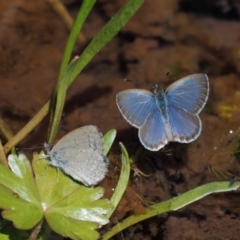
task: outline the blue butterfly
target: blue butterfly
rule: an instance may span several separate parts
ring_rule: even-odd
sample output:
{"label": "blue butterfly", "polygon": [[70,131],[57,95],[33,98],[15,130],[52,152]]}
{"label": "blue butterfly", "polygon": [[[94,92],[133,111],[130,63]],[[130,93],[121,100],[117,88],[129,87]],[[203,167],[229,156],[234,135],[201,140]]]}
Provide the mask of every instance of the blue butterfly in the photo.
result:
{"label": "blue butterfly", "polygon": [[153,92],[145,90],[132,89],[123,91],[117,94],[116,101],[118,107],[125,120],[133,126],[139,129],[138,134],[140,141],[145,148],[153,151],[157,151],[165,146],[168,142],[173,141],[184,143],[188,143],[193,141],[200,135],[202,128],[202,124],[198,115],[205,105],[209,94],[209,84],[207,75],[203,74],[194,74],[185,77],[171,84],[165,91],[157,85],[154,87]]}

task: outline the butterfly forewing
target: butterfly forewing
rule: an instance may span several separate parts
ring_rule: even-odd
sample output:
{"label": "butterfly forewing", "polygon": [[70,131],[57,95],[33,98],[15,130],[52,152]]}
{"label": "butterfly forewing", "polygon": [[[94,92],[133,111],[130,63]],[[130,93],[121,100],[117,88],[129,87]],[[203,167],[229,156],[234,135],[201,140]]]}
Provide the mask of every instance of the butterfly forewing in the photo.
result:
{"label": "butterfly forewing", "polygon": [[100,153],[102,153],[103,149],[103,145],[102,134],[98,131],[97,127],[92,125],[82,127],[78,128],[67,134],[57,142],[57,144],[53,147],[52,151],[58,151],[61,149],[67,149],[72,147],[75,148],[87,149],[90,148],[94,150],[96,150]]}
{"label": "butterfly forewing", "polygon": [[172,84],[167,88],[166,93],[168,104],[169,106],[174,105],[180,108],[182,108],[186,110],[191,113],[198,114],[202,109],[204,107],[208,97],[209,91],[209,85],[207,75],[203,74],[194,74],[183,78],[177,81]]}
{"label": "butterfly forewing", "polygon": [[143,125],[148,116],[152,111],[152,108],[156,108],[153,95],[150,91],[142,90],[127,90],[121,92],[117,94],[116,99],[117,105],[124,118],[132,125],[136,127],[139,127]]}

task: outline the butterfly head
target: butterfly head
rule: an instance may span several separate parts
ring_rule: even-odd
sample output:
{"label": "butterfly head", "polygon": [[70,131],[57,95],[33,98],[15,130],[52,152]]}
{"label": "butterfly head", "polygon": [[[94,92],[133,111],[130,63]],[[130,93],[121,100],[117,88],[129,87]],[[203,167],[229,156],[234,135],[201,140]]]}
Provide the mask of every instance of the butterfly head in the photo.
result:
{"label": "butterfly head", "polygon": [[163,89],[157,84],[156,84],[152,87],[152,91],[154,95],[158,93],[159,91],[163,91]]}
{"label": "butterfly head", "polygon": [[49,154],[50,150],[51,152],[52,145],[46,142],[44,143],[44,147],[47,153]]}

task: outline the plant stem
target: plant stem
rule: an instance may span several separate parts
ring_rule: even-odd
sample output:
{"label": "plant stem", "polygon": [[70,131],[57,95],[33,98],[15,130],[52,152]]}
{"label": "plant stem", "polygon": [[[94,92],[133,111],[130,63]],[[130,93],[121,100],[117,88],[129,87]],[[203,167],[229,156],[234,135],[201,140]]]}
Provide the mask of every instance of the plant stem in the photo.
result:
{"label": "plant stem", "polygon": [[12,148],[23,139],[24,139],[26,135],[32,131],[42,120],[47,114],[49,110],[49,106],[50,102],[48,101],[42,108],[22,129],[6,144],[5,143],[4,150],[5,154],[7,154],[11,149]]}
{"label": "plant stem", "polygon": [[37,240],[38,238],[38,236],[42,226],[43,220],[41,220],[36,226],[32,232],[29,238],[29,240]]}
{"label": "plant stem", "polygon": [[155,204],[151,206],[150,205],[145,214],[134,214],[130,216],[121,222],[117,224],[102,236],[102,240],[106,240],[111,238],[113,236],[134,224],[160,214],[172,211],[175,211],[196,201],[204,197],[213,193],[223,192],[227,192],[235,190],[238,190],[240,186],[240,182],[234,181],[232,185],[230,181],[225,181],[221,182],[216,182],[208,183],[204,185],[197,187],[191,190],[169,200]]}
{"label": "plant stem", "polygon": [[6,155],[5,155],[1,140],[0,141],[0,162],[5,166],[8,168],[9,168],[7,158],[6,160]]}

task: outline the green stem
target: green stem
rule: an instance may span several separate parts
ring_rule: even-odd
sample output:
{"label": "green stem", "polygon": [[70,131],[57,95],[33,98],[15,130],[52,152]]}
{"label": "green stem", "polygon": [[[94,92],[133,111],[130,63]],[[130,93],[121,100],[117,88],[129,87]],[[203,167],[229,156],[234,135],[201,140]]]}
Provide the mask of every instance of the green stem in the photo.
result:
{"label": "green stem", "polygon": [[240,182],[235,182],[231,185],[229,181],[224,181],[222,182],[215,182],[206,184],[196,188],[184,193],[179,196],[163,202],[150,206],[144,214],[136,214],[132,215],[121,222],[117,224],[102,236],[102,240],[106,240],[109,239],[113,236],[134,224],[147,219],[154,216],[171,211],[175,211],[208,195],[214,193],[223,192],[227,192],[239,189],[240,185]]}
{"label": "green stem", "polygon": [[67,89],[69,88],[68,79],[70,74],[68,69],[67,69],[73,49],[75,43],[82,26],[96,1],[97,0],[84,0],[78,13],[76,19],[74,23],[67,42],[63,56],[60,68],[57,86],[56,85],[55,93],[51,100],[51,112],[49,134],[48,142],[51,143],[53,142],[57,132],[59,124],[61,120],[62,113],[65,101]]}
{"label": "green stem", "polygon": [[6,155],[11,149],[12,148],[23,139],[24,139],[26,135],[32,131],[42,120],[47,114],[49,109],[49,103],[51,102],[47,102],[42,108],[22,129],[12,138],[11,139],[6,145],[5,143],[4,150]]}
{"label": "green stem", "polygon": [[8,126],[3,120],[4,119],[0,118],[0,127],[1,131],[4,135],[7,140],[9,140],[13,137],[13,133],[12,132]]}

